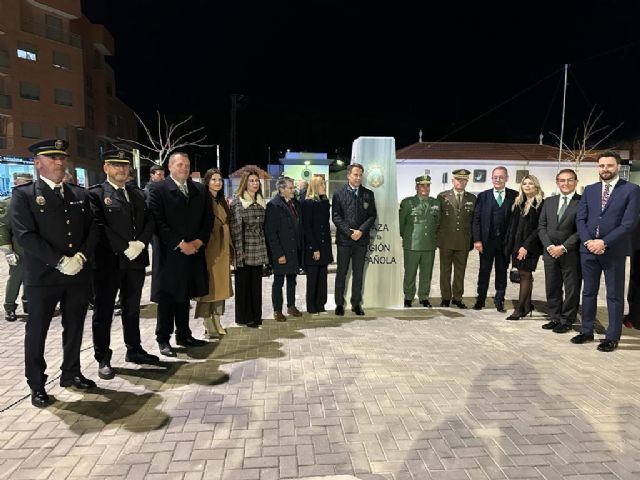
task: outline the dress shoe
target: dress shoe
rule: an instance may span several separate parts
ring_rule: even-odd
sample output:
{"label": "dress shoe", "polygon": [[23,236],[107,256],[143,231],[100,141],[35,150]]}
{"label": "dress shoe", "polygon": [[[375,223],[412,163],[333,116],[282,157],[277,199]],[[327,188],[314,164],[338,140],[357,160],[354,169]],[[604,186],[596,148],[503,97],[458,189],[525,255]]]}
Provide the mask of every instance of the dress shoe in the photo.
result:
{"label": "dress shoe", "polygon": [[99,363],[98,374],[99,378],[105,380],[109,380],[114,378],[115,376],[115,372],[108,362],[101,362]]}
{"label": "dress shoe", "polygon": [[476,301],[472,308],[472,309],[477,310],[482,310],[485,306],[484,302]]}
{"label": "dress shoe", "polygon": [[514,313],[515,314],[512,314],[507,317],[506,316],[506,320],[519,320],[521,317],[518,315]]}
{"label": "dress shoe", "polygon": [[142,350],[129,351],[126,353],[125,360],[128,362],[138,364],[155,364],[159,361],[159,357],[151,354],[141,349]]}
{"label": "dress shoe", "polygon": [[198,347],[206,345],[209,342],[203,341],[205,340],[195,339],[195,338],[191,336],[192,337],[178,338],[176,340],[176,344],[181,346],[190,347]]}
{"label": "dress shoe", "polygon": [[159,348],[160,354],[164,356],[171,357],[176,357],[176,353],[172,346],[171,346],[169,342],[161,342],[158,344]]}
{"label": "dress shoe", "polygon": [[286,322],[287,320],[286,316],[283,315],[282,311],[278,310],[274,311],[274,319],[278,322]]}
{"label": "dress shoe", "polygon": [[552,330],[561,324],[559,321],[553,320],[549,322],[542,325],[541,328],[547,330]]}
{"label": "dress shoe", "polygon": [[96,383],[92,380],[85,377],[81,374],[73,377],[68,378],[62,377],[60,379],[60,387],[74,387],[80,389],[87,389],[96,388]]}
{"label": "dress shoe", "polygon": [[572,330],[572,325],[568,324],[560,324],[555,327],[552,331],[559,334],[566,333]]}
{"label": "dress shoe", "polygon": [[335,309],[335,315],[340,316],[344,316],[345,312],[344,311],[344,307],[341,305],[337,305]]}
{"label": "dress shoe", "polygon": [[420,302],[422,306],[422,307],[427,308],[432,308],[432,305],[428,299],[425,299]]}
{"label": "dress shoe", "polygon": [[250,328],[258,329],[261,327],[261,323],[255,322],[250,322],[245,325]]}
{"label": "dress shoe", "polygon": [[47,406],[50,402],[50,398],[44,389],[45,388],[40,388],[42,389],[31,390],[31,401],[32,405],[39,408],[43,408]]}
{"label": "dress shoe", "polygon": [[636,325],[629,315],[625,315],[623,318],[623,324],[626,328],[633,329],[633,328],[640,329],[640,327]]}
{"label": "dress shoe", "polygon": [[303,314],[299,311],[295,305],[293,306],[288,306],[287,309],[287,313],[292,316],[295,317],[302,317]]}
{"label": "dress shoe", "polygon": [[405,298],[404,303],[404,307],[407,308],[411,308],[412,306],[412,300],[406,300]]}
{"label": "dress shoe", "polygon": [[361,306],[359,305],[355,305],[357,306],[352,307],[351,311],[355,313],[356,315],[361,316],[365,315],[365,313]]}
{"label": "dress shoe", "polygon": [[450,300],[442,300],[440,306],[445,308],[450,306]]}
{"label": "dress shoe", "polygon": [[452,300],[451,303],[461,309],[467,309],[468,307],[464,304],[462,300]]}
{"label": "dress shoe", "polygon": [[496,301],[495,304],[496,310],[501,313],[505,313],[506,311],[506,309],[504,307],[504,303],[499,301]]}
{"label": "dress shoe", "polygon": [[571,343],[578,344],[582,344],[588,342],[590,342],[594,340],[594,335],[592,334],[587,334],[581,333],[571,338]]}
{"label": "dress shoe", "polygon": [[613,352],[618,346],[618,342],[613,340],[606,339],[601,341],[597,348],[598,351],[605,352]]}
{"label": "dress shoe", "polygon": [[16,311],[8,311],[10,312],[6,312],[5,317],[6,320],[10,322],[13,322],[17,320],[17,316],[15,312]]}

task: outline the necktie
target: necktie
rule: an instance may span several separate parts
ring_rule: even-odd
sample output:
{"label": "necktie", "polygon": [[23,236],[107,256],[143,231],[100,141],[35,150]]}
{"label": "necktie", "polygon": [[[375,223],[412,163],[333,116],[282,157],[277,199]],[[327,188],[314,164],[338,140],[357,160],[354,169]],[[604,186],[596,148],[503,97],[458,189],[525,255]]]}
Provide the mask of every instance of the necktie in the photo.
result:
{"label": "necktie", "polygon": [[115,197],[122,201],[128,203],[128,201],[126,197],[124,188],[117,188]]}
{"label": "necktie", "polygon": [[298,217],[295,207],[292,201],[288,201],[290,202],[287,202],[288,207],[294,219],[297,219]]}
{"label": "necktie", "polygon": [[64,198],[62,192],[62,186],[55,186],[53,189],[55,195],[62,201],[64,200]]}
{"label": "necktie", "polygon": [[351,189],[353,194],[356,199],[357,197],[358,190],[357,188],[353,188]]}
{"label": "necktie", "polygon": [[568,198],[567,196],[563,196],[563,202],[558,212],[558,220],[559,222],[562,218],[567,208],[568,204]]}
{"label": "necktie", "polygon": [[456,192],[457,209],[461,208],[462,204],[462,193],[458,192],[457,194]]}
{"label": "necktie", "polygon": [[503,199],[502,196],[503,192],[502,191],[498,191],[497,199],[496,200],[499,206],[500,207],[501,207],[503,203]]}
{"label": "necktie", "polygon": [[601,209],[604,210],[606,206],[609,199],[610,193],[610,184],[606,182],[602,193],[602,198]]}
{"label": "necktie", "polygon": [[180,190],[184,196],[188,198],[188,189],[186,184],[183,184],[179,186]]}

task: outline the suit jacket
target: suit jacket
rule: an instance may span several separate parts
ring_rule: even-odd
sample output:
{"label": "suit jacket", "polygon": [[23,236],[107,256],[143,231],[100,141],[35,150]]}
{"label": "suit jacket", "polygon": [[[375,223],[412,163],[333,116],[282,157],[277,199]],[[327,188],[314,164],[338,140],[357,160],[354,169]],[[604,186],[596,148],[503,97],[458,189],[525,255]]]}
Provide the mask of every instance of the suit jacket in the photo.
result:
{"label": "suit jacket", "polygon": [[[106,180],[104,183],[90,187],[89,192],[94,218],[100,232],[100,238],[95,251],[95,265],[98,270],[107,269],[144,269],[149,263],[149,259],[147,247],[153,234],[155,226],[153,217],[147,207],[143,191],[136,187],[130,186],[125,186],[129,201],[117,197],[115,188]],[[132,262],[122,253],[129,247],[129,241],[138,240],[145,244],[145,249]]]}
{"label": "suit jacket", "polygon": [[436,197],[440,200],[441,212],[440,226],[438,232],[438,247],[453,250],[468,250],[472,248],[471,235],[471,231],[474,211],[477,198],[475,195],[465,191],[462,197],[462,205],[458,207],[454,189],[450,189],[442,192]]}
{"label": "suit jacket", "polygon": [[[99,233],[94,222],[88,194],[84,188],[68,183],[63,183],[63,192],[64,200],[59,199],[54,192],[42,179],[14,188],[10,213],[13,232],[25,252],[23,259],[25,286],[36,286],[63,285],[91,282],[90,266]],[[78,274],[72,276],[63,274],[55,268],[63,256],[74,256],[78,251],[88,259],[83,268]]]}
{"label": "suit jacket", "polygon": [[606,246],[605,256],[623,256],[630,255],[632,235],[637,222],[640,206],[640,187],[624,180],[619,179],[609,198],[604,210],[601,209],[602,189],[602,181],[586,187],[579,203],[576,218],[577,229],[581,240],[580,252],[589,253],[583,242],[596,238],[595,231],[599,225],[599,238],[603,240]]}
{"label": "suit jacket", "polygon": [[[478,195],[474,212],[472,227],[472,234],[473,242],[481,241],[485,245],[489,240],[492,217],[492,211],[493,205],[496,201],[493,193],[494,189],[492,188],[482,192]],[[518,193],[513,189],[505,188],[505,199],[503,200],[504,214],[504,228],[505,234],[508,227],[512,210],[512,206]]]}
{"label": "suit jacket", "polygon": [[577,251],[579,243],[579,234],[578,234],[575,220],[577,211],[581,196],[576,193],[572,198],[559,222],[558,221],[557,213],[562,195],[555,195],[546,199],[542,205],[538,224],[539,228],[538,234],[545,251],[550,245],[554,245],[558,246],[563,245],[567,252]]}
{"label": "suit jacket", "polygon": [[[316,200],[309,198],[302,202],[304,241],[304,265],[329,265],[333,260],[331,241],[331,234],[329,222],[330,216],[330,206],[328,198],[324,197],[320,200]],[[320,251],[320,260],[314,260],[312,254],[316,251]]]}
{"label": "suit jacket", "polygon": [[[353,195],[348,184],[338,188],[334,193],[332,199],[332,220],[336,227],[336,244],[344,246],[365,245],[369,244],[370,231],[373,226],[377,216],[374,194],[372,191],[361,185],[358,190],[357,198]],[[357,241],[351,239],[352,229],[362,231],[362,237]]]}
{"label": "suit jacket", "polygon": [[169,177],[152,188],[149,200],[150,209],[153,215],[159,240],[159,262],[153,268],[151,300],[159,303],[161,292],[171,295],[177,301],[184,301],[190,298],[203,296],[208,293],[208,277],[205,256],[205,248],[200,248],[198,252],[192,255],[184,255],[177,246],[182,240],[189,242],[198,238],[205,246],[209,239],[213,224],[211,197],[203,185],[187,179],[188,198],[180,191],[176,183]]}
{"label": "suit jacket", "polygon": [[[281,195],[276,195],[266,206],[264,229],[270,260],[274,274],[298,274],[301,265],[302,243],[302,214],[299,202],[294,199],[290,200],[293,204],[297,215],[296,219],[291,213],[288,204]],[[282,256],[286,256],[286,263],[281,265],[277,259]]]}

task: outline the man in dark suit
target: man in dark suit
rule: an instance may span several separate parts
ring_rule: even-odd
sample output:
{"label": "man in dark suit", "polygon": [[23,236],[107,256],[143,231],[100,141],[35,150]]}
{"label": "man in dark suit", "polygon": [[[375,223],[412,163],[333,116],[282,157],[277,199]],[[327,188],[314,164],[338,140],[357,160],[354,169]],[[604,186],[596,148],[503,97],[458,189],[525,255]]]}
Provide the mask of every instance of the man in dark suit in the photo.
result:
{"label": "man in dark suit", "polygon": [[640,240],[640,221],[636,227],[633,237],[636,241],[632,245],[629,280],[628,285],[627,300],[629,308],[628,314],[624,316],[624,325],[628,328],[633,328],[640,329]]}
{"label": "man in dark suit", "polygon": [[91,278],[91,269],[87,262],[92,256],[99,234],[94,223],[88,195],[83,188],[63,182],[68,158],[67,150],[68,144],[65,140],[45,140],[32,145],[29,149],[34,156],[34,163],[40,179],[14,188],[11,209],[12,229],[25,253],[23,258],[25,291],[29,302],[29,317],[26,324],[25,345],[25,372],[31,391],[31,403],[37,407],[45,407],[50,401],[44,387],[47,379],[44,352],[47,333],[57,302],[62,304],[63,346],[60,386],[84,389],[93,388],[97,384],[81,375],[80,352],[84,323],[89,301]]}
{"label": "man in dark suit", "polygon": [[[578,180],[575,170],[569,169],[562,169],[556,176],[556,183],[560,191],[560,195],[556,195],[548,198],[544,201],[539,218],[539,237],[545,250],[543,257],[545,272],[545,281],[547,304],[551,320],[542,325],[543,329],[551,330],[556,333],[565,333],[571,330],[572,326],[575,321],[579,305],[581,281],[579,245],[579,236],[576,226],[575,219],[579,202],[581,196],[575,192]],[[563,286],[565,295],[563,301]]]}
{"label": "man in dark suit", "polygon": [[94,291],[95,295],[92,328],[95,359],[99,362],[98,376],[103,379],[111,379],[116,375],[111,366],[110,336],[117,291],[121,292],[120,298],[124,341],[127,349],[126,361],[140,364],[158,362],[158,357],[147,353],[141,346],[139,323],[141,294],[145,279],[145,269],[149,262],[147,247],[154,230],[153,218],[146,206],[144,194],[140,188],[125,184],[132,158],[131,153],[123,150],[111,150],[104,153],[104,170],[108,178],[104,183],[90,187],[89,191],[94,217],[100,233],[100,239],[95,251]]}
{"label": "man in dark suit", "polygon": [[480,253],[480,264],[477,289],[477,298],[473,309],[478,310],[484,309],[492,268],[495,261],[495,307],[500,312],[505,312],[504,300],[507,283],[507,271],[509,259],[504,250],[504,241],[510,219],[513,203],[517,195],[515,190],[506,188],[506,184],[509,178],[507,169],[503,166],[499,166],[493,169],[491,177],[493,188],[481,192],[477,197],[472,226],[472,235],[474,243],[474,248]]}
{"label": "man in dark suit", "polygon": [[357,163],[352,163],[347,168],[347,177],[348,183],[335,191],[332,198],[332,219],[336,227],[337,261],[337,269],[335,283],[335,301],[336,305],[335,314],[340,316],[344,315],[344,296],[346,277],[350,265],[352,261],[352,286],[351,299],[352,311],[358,315],[365,315],[361,305],[362,297],[363,274],[366,251],[370,237],[370,232],[377,215],[374,196],[372,191],[361,185],[364,171],[364,167]]}
{"label": "man in dark suit", "polygon": [[170,337],[173,332],[175,323],[176,344],[183,346],[201,346],[207,342],[193,338],[189,325],[189,302],[191,298],[202,296],[208,294],[208,276],[203,248],[210,237],[213,224],[213,213],[210,195],[204,186],[189,179],[190,164],[188,154],[177,152],[170,156],[168,165],[170,176],[152,188],[149,203],[155,220],[159,243],[159,262],[153,265],[152,288],[152,301],[158,303],[156,337],[162,356],[177,356],[170,343]]}
{"label": "man in dark suit", "polygon": [[581,333],[571,339],[572,343],[580,344],[594,340],[593,330],[596,315],[597,299],[601,275],[604,271],[607,294],[608,325],[605,337],[597,347],[599,351],[612,352],[617,348],[621,333],[624,309],[625,257],[631,253],[632,234],[637,224],[640,205],[640,187],[619,178],[620,156],[615,152],[608,151],[600,153],[598,160],[599,177],[601,181],[586,187],[579,204],[576,221],[581,243],[580,252],[582,270],[584,281],[582,299],[582,322]]}

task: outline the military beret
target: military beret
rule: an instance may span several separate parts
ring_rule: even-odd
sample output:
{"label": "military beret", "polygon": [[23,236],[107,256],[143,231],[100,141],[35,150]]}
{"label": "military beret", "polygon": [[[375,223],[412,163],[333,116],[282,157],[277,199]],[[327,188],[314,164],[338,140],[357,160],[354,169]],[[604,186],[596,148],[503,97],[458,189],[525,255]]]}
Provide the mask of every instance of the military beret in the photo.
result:
{"label": "military beret", "polygon": [[33,144],[28,147],[29,151],[35,156],[39,155],[50,156],[69,156],[67,150],[69,145],[67,141],[62,139],[48,139]]}
{"label": "military beret", "polygon": [[469,170],[465,169],[457,169],[452,172],[454,178],[458,180],[468,180],[471,173]]}
{"label": "military beret", "polygon": [[120,149],[112,149],[104,152],[103,157],[103,161],[106,163],[121,163],[130,164],[132,161],[132,153],[128,151]]}
{"label": "military beret", "polygon": [[421,184],[431,184],[431,177],[428,175],[423,175],[415,178],[415,183],[416,185]]}

